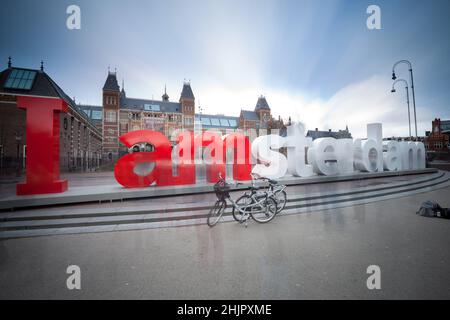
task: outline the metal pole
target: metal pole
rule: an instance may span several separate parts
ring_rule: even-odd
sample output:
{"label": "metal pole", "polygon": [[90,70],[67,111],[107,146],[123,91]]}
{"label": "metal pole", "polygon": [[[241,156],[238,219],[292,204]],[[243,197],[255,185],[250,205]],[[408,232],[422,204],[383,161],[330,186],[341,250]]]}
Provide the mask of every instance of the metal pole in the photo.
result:
{"label": "metal pole", "polygon": [[405,87],[406,91],[407,98],[408,114],[409,130],[409,135],[410,139],[412,137],[411,134],[411,127],[410,114],[410,110],[409,95],[409,91],[408,86]]}
{"label": "metal pole", "polygon": [[415,96],[414,84],[413,80],[413,76],[412,67],[410,67],[409,72],[410,70],[411,84],[412,91],[413,103],[414,114],[415,128],[415,133],[416,139],[418,138],[417,131],[417,124],[416,113]]}
{"label": "metal pole", "polygon": [[411,83],[412,92],[413,100],[414,117],[415,125],[415,133],[416,139],[418,138],[417,131],[417,122],[416,115],[415,96],[415,92],[413,78],[412,65],[410,61],[406,60],[399,60],[393,65],[392,72],[392,79],[395,80],[396,78],[395,72],[395,68],[398,64],[403,63],[407,64],[409,67]]}

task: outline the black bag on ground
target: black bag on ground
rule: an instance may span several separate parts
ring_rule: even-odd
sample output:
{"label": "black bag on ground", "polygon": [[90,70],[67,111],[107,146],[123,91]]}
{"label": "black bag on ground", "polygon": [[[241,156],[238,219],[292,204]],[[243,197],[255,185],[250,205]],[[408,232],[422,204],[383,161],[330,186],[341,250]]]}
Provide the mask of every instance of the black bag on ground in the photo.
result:
{"label": "black bag on ground", "polygon": [[428,201],[423,202],[420,208],[416,213],[422,216],[429,217],[436,217],[441,218],[450,219],[450,210],[447,208],[443,208],[437,203],[433,201],[428,200]]}

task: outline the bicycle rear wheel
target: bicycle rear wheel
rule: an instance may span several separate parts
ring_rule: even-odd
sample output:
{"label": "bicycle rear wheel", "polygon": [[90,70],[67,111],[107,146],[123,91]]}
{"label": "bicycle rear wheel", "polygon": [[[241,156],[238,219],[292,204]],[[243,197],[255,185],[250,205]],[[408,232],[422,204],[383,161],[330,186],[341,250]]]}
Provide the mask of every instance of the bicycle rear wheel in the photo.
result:
{"label": "bicycle rear wheel", "polygon": [[217,224],[224,212],[226,207],[226,201],[224,200],[217,200],[215,204],[211,209],[209,213],[207,218],[207,222],[208,226],[212,227]]}
{"label": "bicycle rear wheel", "polygon": [[267,197],[263,203],[261,205],[261,210],[255,211],[250,211],[252,218],[256,221],[260,223],[266,223],[272,220],[275,216],[277,212],[277,202],[271,197]]}

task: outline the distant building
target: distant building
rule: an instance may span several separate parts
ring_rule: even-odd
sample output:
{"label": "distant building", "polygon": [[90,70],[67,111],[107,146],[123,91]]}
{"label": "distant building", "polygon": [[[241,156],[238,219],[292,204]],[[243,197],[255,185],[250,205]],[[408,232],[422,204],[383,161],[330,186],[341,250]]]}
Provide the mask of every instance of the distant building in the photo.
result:
{"label": "distant building", "polygon": [[449,153],[449,147],[450,125],[450,120],[443,120],[436,118],[432,122],[432,128],[431,132],[427,131],[426,136],[424,140],[426,150],[430,152]]}
{"label": "distant building", "polygon": [[0,73],[0,169],[4,172],[12,169],[20,171],[25,167],[26,151],[26,111],[17,107],[16,97],[20,95],[28,95],[41,97],[62,98],[68,105],[69,111],[60,115],[60,171],[90,170],[98,168],[101,164],[112,163],[129,150],[119,140],[120,136],[131,131],[147,129],[161,132],[168,137],[172,144],[176,144],[171,134],[178,129],[199,130],[216,130],[224,134],[237,131],[255,130],[256,134],[260,134],[259,130],[265,130],[263,134],[272,133],[275,128],[279,134],[286,135],[286,127],[282,119],[274,119],[269,105],[265,96],[258,97],[254,110],[241,110],[239,116],[220,115],[196,113],[195,97],[190,82],[184,82],[178,102],[171,102],[165,89],[161,100],[132,98],[127,96],[123,85],[119,86],[116,72],[108,72],[102,91],[102,105],[88,105],[75,103],[44,71],[42,65],[40,70],[13,67],[10,61],[7,68]]}
{"label": "distant building", "polygon": [[285,127],[281,119],[276,120],[272,117],[270,108],[264,95],[259,97],[254,110],[241,110],[239,117],[229,116],[218,114],[214,115],[208,114],[196,113],[195,97],[190,82],[184,82],[178,102],[170,102],[166,89],[160,100],[131,98],[126,95],[123,83],[121,89],[118,83],[116,72],[109,72],[103,87],[103,106],[78,105],[103,132],[103,159],[114,161],[123,154],[128,152],[127,148],[119,142],[119,137],[127,132],[145,129],[161,132],[170,139],[173,144],[172,133],[178,129],[186,129],[194,131],[201,126],[202,130],[214,129],[224,134],[238,130],[258,129],[281,129]]}
{"label": "distant building", "polygon": [[348,138],[352,139],[352,136],[348,129],[347,125],[345,130],[332,131],[330,128],[328,131],[321,131],[317,128],[314,130],[308,130],[307,133],[307,137],[311,137],[314,140],[318,138],[333,137],[331,138],[340,139]]}

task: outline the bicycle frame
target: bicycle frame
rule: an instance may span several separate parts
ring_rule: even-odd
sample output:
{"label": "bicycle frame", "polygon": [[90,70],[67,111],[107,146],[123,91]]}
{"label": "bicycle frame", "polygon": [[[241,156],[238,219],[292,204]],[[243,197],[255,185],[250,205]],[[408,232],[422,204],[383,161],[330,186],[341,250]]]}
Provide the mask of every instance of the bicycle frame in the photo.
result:
{"label": "bicycle frame", "polygon": [[[252,198],[254,202],[248,205],[243,206],[239,206],[231,197],[228,197],[234,208],[238,210],[241,214],[245,215],[249,214],[247,210],[246,212],[246,209],[255,207],[262,204],[266,197],[264,199],[258,200],[256,198],[254,194],[249,196],[253,197]],[[259,212],[263,212],[262,209],[261,211],[257,211]]]}

